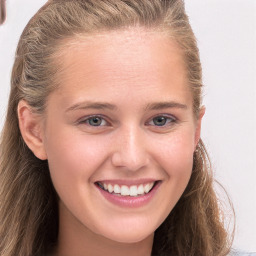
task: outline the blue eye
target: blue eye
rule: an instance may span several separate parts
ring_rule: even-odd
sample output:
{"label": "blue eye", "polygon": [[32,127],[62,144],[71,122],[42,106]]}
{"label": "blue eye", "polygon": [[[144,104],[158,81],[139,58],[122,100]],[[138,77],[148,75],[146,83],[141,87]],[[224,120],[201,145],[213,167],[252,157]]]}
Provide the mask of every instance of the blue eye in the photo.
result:
{"label": "blue eye", "polygon": [[86,119],[81,121],[80,123],[84,123],[90,126],[98,127],[99,126],[105,126],[107,125],[107,121],[102,118],[102,117],[97,116],[93,116],[91,117],[90,117]]}
{"label": "blue eye", "polygon": [[102,118],[98,117],[93,117],[88,119],[88,123],[92,126],[100,126],[102,123]]}
{"label": "blue eye", "polygon": [[168,125],[175,122],[176,120],[176,119],[172,117],[162,116],[157,116],[153,118],[149,123],[150,125],[159,126],[159,127]]}
{"label": "blue eye", "polygon": [[162,116],[158,116],[158,117],[153,118],[153,121],[154,125],[158,126],[162,126],[166,124],[167,120],[167,118]]}

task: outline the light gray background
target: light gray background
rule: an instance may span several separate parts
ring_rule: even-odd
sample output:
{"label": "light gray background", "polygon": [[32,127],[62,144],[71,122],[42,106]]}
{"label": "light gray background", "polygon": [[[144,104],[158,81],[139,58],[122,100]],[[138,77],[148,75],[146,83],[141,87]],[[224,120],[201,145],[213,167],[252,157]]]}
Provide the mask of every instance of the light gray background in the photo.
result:
{"label": "light gray background", "polygon": [[[203,78],[205,86],[204,95],[204,104],[207,108],[202,129],[202,137],[208,148],[212,160],[216,178],[224,185],[233,201],[237,217],[237,226],[234,247],[250,251],[256,251],[256,34],[256,0],[185,0],[187,12],[190,17],[191,23],[198,40],[203,68]],[[3,124],[9,91],[9,84],[11,69],[13,63],[15,50],[20,35],[27,22],[38,9],[44,4],[46,0],[7,0],[7,21],[0,29],[0,130]]]}

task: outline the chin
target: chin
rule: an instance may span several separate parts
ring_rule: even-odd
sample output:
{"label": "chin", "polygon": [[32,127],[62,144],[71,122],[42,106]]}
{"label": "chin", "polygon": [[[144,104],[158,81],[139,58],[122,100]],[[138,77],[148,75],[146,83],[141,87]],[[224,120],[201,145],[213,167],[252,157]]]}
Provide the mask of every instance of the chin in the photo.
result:
{"label": "chin", "polygon": [[119,234],[118,236],[114,235],[115,236],[109,236],[105,238],[107,238],[113,241],[121,243],[128,243],[126,244],[138,243],[144,240],[149,237],[149,236],[153,234],[154,233],[145,235],[141,234]]}
{"label": "chin", "polygon": [[106,232],[100,234],[104,236],[104,237],[113,241],[121,243],[137,243],[142,241],[153,235],[155,230],[154,228],[150,229],[148,228],[136,226],[138,227],[133,229],[129,228],[127,228],[127,226],[121,228],[113,230],[109,230]]}

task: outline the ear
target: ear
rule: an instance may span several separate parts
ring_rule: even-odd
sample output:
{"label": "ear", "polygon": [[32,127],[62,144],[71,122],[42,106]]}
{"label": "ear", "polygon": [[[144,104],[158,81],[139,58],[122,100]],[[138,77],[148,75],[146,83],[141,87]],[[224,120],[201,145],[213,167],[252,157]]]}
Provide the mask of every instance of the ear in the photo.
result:
{"label": "ear", "polygon": [[205,107],[203,107],[205,106],[201,107],[198,118],[196,121],[196,126],[195,139],[194,150],[196,150],[196,148],[199,142],[201,134],[201,125],[202,119],[205,113]]}
{"label": "ear", "polygon": [[45,151],[43,142],[42,138],[43,132],[43,125],[42,118],[37,114],[33,112],[31,108],[26,101],[22,100],[21,100],[18,105],[17,111],[18,115],[19,122],[19,126],[21,133],[22,137],[26,144],[34,154],[36,157],[42,160],[46,160],[47,156]]}

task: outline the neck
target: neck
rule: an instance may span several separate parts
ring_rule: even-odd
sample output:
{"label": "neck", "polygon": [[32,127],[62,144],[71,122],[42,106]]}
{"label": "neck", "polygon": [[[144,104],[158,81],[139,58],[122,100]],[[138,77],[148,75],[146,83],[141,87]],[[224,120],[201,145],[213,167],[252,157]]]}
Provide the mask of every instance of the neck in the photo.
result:
{"label": "neck", "polygon": [[55,256],[69,256],[73,255],[80,256],[103,256],[101,255],[110,256],[142,256],[140,255],[147,256],[151,256],[152,244],[150,247],[151,237],[141,242],[134,243],[128,244],[119,243],[114,241],[109,240],[105,238],[94,240],[92,235],[91,238],[85,237],[81,240],[72,241],[71,242],[69,238],[67,242],[64,238],[60,238],[56,251]]}

